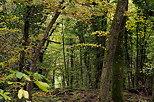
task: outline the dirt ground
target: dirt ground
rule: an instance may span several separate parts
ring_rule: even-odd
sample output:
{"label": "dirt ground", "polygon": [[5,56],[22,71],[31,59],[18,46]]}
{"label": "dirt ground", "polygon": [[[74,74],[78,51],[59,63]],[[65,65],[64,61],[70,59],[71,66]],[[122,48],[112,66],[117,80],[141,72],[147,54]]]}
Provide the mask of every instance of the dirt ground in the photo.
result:
{"label": "dirt ground", "polygon": [[[97,90],[84,90],[78,89],[74,90],[70,89],[53,89],[55,90],[51,90],[48,92],[40,92],[42,91],[33,94],[34,100],[33,98],[34,102],[99,102],[99,91]],[[144,93],[137,94],[126,91],[124,91],[124,96],[125,102],[150,102],[150,97],[152,96],[148,96],[144,95]]]}

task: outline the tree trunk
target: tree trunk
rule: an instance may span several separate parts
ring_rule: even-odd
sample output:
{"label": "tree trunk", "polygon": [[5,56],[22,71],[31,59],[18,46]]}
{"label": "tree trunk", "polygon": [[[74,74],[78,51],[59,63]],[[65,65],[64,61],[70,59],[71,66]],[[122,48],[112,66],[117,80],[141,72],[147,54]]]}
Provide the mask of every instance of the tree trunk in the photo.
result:
{"label": "tree trunk", "polygon": [[[36,70],[36,65],[39,58],[42,47],[46,44],[45,43],[47,40],[49,33],[53,26],[59,16],[61,12],[58,11],[58,9],[56,13],[55,11],[55,16],[54,14],[53,18],[50,22],[46,29],[42,38],[42,39],[38,45],[39,46],[34,47],[33,49],[33,53],[31,59],[31,63],[29,71],[31,72],[35,72]],[[32,93],[31,92],[33,88],[33,81],[29,81],[27,84],[27,90],[29,94],[29,100],[32,101]],[[34,77],[30,76],[31,80],[33,80],[33,78]],[[60,3],[63,4],[64,0],[63,2]]]}
{"label": "tree trunk", "polygon": [[83,87],[83,62],[82,57],[83,59],[82,54],[82,47],[80,47],[80,87]]}
{"label": "tree trunk", "polygon": [[150,102],[154,102],[154,78],[153,76],[153,80],[152,85],[153,83],[152,90],[152,101]]}
{"label": "tree trunk", "polygon": [[[115,53],[113,62],[112,73],[112,98],[113,102],[124,102],[123,95],[123,72],[125,65],[124,49],[124,41],[125,27],[127,18],[125,15],[124,18],[122,20],[122,24],[119,26],[121,26],[119,35],[118,39]],[[128,6],[127,5],[126,10],[128,10]]]}
{"label": "tree trunk", "polygon": [[110,32],[108,36],[107,46],[106,47],[106,51],[104,59],[104,63],[103,68],[101,79],[100,90],[100,96],[101,102],[108,102],[109,100],[109,94],[110,82],[110,78],[111,70],[112,66],[115,53],[118,39],[120,31],[121,26],[118,26],[122,24],[123,17],[125,10],[126,12],[127,3],[128,5],[128,0],[119,0],[118,4],[117,5],[116,11],[114,16],[113,23],[112,23]]}
{"label": "tree trunk", "polygon": [[[46,44],[43,50],[43,51],[40,52],[39,59],[40,62],[43,62],[43,58],[44,54],[48,47],[50,43],[51,42],[57,43],[60,44],[57,42],[51,41],[52,40],[48,40],[47,39]],[[48,36],[50,38],[55,30],[56,30],[57,26],[59,23],[57,23],[55,27],[55,29],[54,27]]]}
{"label": "tree trunk", "polygon": [[128,51],[129,51],[129,47],[128,38],[128,33],[126,30],[126,34],[124,36],[124,42],[125,48],[124,46],[125,50],[125,62],[126,66],[127,70],[126,68],[127,72],[127,76],[128,84],[128,88],[131,88],[131,73],[130,75],[131,71],[131,64],[130,55]]}
{"label": "tree trunk", "polygon": [[66,77],[67,73],[66,75],[67,70],[66,66],[66,62],[65,49],[65,40],[64,27],[64,23],[62,18],[62,33],[61,31],[62,35],[62,40],[63,54],[63,59],[64,67],[64,71],[63,75],[64,73],[63,82],[63,88],[67,87],[66,86]]}
{"label": "tree trunk", "polygon": [[73,42],[73,38],[70,38],[70,47],[71,45],[70,52],[70,71],[69,69],[70,73],[70,83],[69,81],[70,85],[70,88],[73,88],[74,84],[74,78],[75,80],[74,76],[75,78],[74,71],[74,67],[75,69],[74,64],[75,66],[74,59],[74,51]]}
{"label": "tree trunk", "polygon": [[[107,36],[101,36],[101,37],[97,35],[96,34],[95,44],[96,42],[99,46],[101,43],[101,47],[100,47],[97,47],[94,49],[95,53],[95,59],[94,63],[96,71],[95,72],[95,82],[93,87],[97,89],[100,87],[100,81],[102,69],[103,64],[103,60],[105,49],[103,48],[102,47],[105,47],[106,37]],[[99,31],[103,30],[101,31],[106,31],[107,27],[107,21],[106,17],[107,15],[107,11],[106,14],[102,16],[94,16],[94,19],[92,19],[92,25],[93,31]]]}
{"label": "tree trunk", "polygon": [[[83,61],[84,55],[83,57],[84,53],[84,47],[80,47],[80,83],[82,84],[80,84],[82,88],[84,85],[84,78],[82,77],[84,77],[83,64],[84,59]],[[83,34],[80,34],[78,35],[80,44],[85,43],[85,40]]]}
{"label": "tree trunk", "polygon": [[90,73],[91,70],[90,65],[88,51],[88,47],[86,50],[85,48],[84,57],[84,61],[85,73],[85,77],[84,84],[87,89],[89,89],[91,87],[90,82],[90,76],[91,78]]}
{"label": "tree trunk", "polygon": [[27,44],[28,45],[29,31],[29,26],[30,26],[29,22],[30,10],[30,6],[27,6],[26,9],[24,21],[24,28],[22,42],[22,48],[23,46],[24,50],[21,50],[20,55],[19,68],[19,72],[23,72],[22,71],[25,65],[25,51],[24,51],[26,48]]}
{"label": "tree trunk", "polygon": [[136,55],[136,62],[135,75],[135,84],[137,89],[139,86],[139,79],[140,75],[139,77],[140,73],[139,71],[140,71],[139,67],[140,69],[139,62],[139,35],[137,34],[139,29],[139,23],[137,23],[136,32],[136,50],[137,48]]}
{"label": "tree trunk", "polygon": [[[69,68],[70,64],[70,60],[71,59],[67,58],[66,63],[66,81],[67,87],[70,87],[70,66]],[[67,47],[67,52],[69,50]],[[69,56],[68,53],[67,56]]]}
{"label": "tree trunk", "polygon": [[133,72],[133,56],[132,58],[133,54],[133,44],[132,40],[133,42],[132,33],[129,40],[130,42],[130,51],[131,49],[130,54],[130,66],[131,70],[130,68],[130,74],[129,72],[131,81],[132,87],[133,88],[135,88],[135,82]]}
{"label": "tree trunk", "polygon": [[55,71],[57,70],[53,70],[52,73],[52,81],[51,79],[52,87],[50,88],[55,89]]}

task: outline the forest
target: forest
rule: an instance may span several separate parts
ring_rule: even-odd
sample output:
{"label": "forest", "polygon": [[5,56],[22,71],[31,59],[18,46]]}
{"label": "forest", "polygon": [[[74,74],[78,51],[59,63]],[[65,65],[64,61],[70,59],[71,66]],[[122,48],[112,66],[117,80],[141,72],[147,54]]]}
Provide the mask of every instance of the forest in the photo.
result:
{"label": "forest", "polygon": [[154,102],[154,0],[0,0],[0,102]]}

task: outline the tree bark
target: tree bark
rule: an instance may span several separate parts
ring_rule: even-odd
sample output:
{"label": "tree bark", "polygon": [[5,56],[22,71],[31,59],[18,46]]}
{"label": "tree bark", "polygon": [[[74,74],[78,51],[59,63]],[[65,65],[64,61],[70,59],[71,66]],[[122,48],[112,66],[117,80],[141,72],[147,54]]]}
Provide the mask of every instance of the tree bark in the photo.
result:
{"label": "tree bark", "polygon": [[[84,53],[84,49],[85,51],[84,47],[80,47],[80,84],[81,86],[79,87],[83,87],[84,85],[84,80],[83,76],[84,78],[84,73],[83,68],[84,70],[83,66],[84,68],[84,62],[83,64],[84,59],[83,61],[84,55],[83,57]],[[79,38],[79,42],[82,43],[80,44],[85,43],[85,39],[83,35],[84,34],[79,34],[78,36]]]}
{"label": "tree bark", "polygon": [[66,75],[67,70],[66,66],[67,68],[66,64],[66,60],[65,47],[65,40],[64,27],[64,23],[62,18],[62,33],[61,31],[62,35],[62,41],[63,53],[63,57],[64,69],[64,73],[63,86],[65,89],[66,85],[66,79],[67,73]]}
{"label": "tree bark", "polygon": [[109,100],[109,96],[110,80],[111,68],[112,68],[114,56],[116,49],[116,47],[120,31],[121,26],[124,13],[126,11],[127,3],[128,5],[128,0],[119,0],[114,17],[111,27],[111,29],[109,33],[108,38],[106,49],[106,51],[104,59],[104,64],[101,78],[100,91],[100,96],[101,102],[108,102]]}
{"label": "tree bark", "polygon": [[[60,44],[60,43],[52,41],[47,39],[47,41],[44,49],[42,49],[44,50],[40,52],[39,57],[39,61],[41,62],[45,61],[43,59],[44,54],[48,47],[50,43],[50,42],[54,42],[55,43]],[[56,29],[58,24],[59,25],[60,24],[58,22],[55,27],[55,29],[54,27],[48,36],[50,39],[50,35],[51,37],[53,33]]]}
{"label": "tree bark", "polygon": [[152,101],[150,102],[154,102],[154,76],[153,78],[153,82],[152,85],[153,83],[152,90]]}
{"label": "tree bark", "polygon": [[[124,45],[124,34],[126,33],[125,31],[125,27],[127,18],[125,15],[122,20],[122,24],[119,26],[121,26],[119,35],[118,39],[115,53],[113,62],[112,73],[112,98],[113,102],[124,102],[123,93],[123,72],[125,65]],[[128,9],[128,3],[126,9],[127,11]]]}
{"label": "tree bark", "polygon": [[125,65],[127,69],[126,68],[127,72],[127,76],[128,84],[128,88],[131,88],[131,74],[130,76],[131,70],[131,61],[130,63],[131,59],[130,61],[130,55],[128,51],[129,49],[129,45],[128,41],[129,37],[128,38],[128,33],[126,30],[126,34],[124,36],[124,44],[125,48],[124,46],[125,50],[125,64],[127,65]]}
{"label": "tree bark", "polygon": [[25,65],[25,51],[24,51],[26,48],[27,44],[28,45],[29,31],[29,26],[30,26],[29,22],[30,10],[30,6],[27,6],[26,9],[24,21],[24,28],[22,42],[22,48],[23,46],[24,50],[21,50],[20,55],[19,68],[19,72],[23,72],[22,71]]}
{"label": "tree bark", "polygon": [[83,59],[82,54],[83,50],[82,52],[82,47],[80,47],[80,87],[83,87],[83,60],[82,57]]}
{"label": "tree bark", "polygon": [[90,63],[89,58],[90,60],[88,53],[88,48],[87,48],[84,53],[84,57],[83,55],[84,59],[84,63],[85,71],[85,77],[84,84],[88,90],[91,86],[90,79],[91,78],[90,73],[91,72]]}
{"label": "tree bark", "polygon": [[139,87],[139,83],[140,77],[139,79],[140,75],[140,68],[139,70],[140,66],[139,63],[140,65],[139,60],[139,35],[137,34],[139,31],[139,23],[137,23],[136,32],[136,47],[137,51],[136,52],[136,62],[135,75],[135,85],[137,89]]}

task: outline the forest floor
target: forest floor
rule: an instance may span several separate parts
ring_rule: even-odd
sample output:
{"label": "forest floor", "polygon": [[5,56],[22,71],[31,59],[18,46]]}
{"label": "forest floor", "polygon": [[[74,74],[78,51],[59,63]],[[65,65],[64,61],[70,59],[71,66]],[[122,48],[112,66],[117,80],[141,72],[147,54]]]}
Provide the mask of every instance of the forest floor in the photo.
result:
{"label": "forest floor", "polygon": [[[48,92],[43,92],[41,91],[33,94],[34,96],[33,95],[34,99],[33,98],[34,102],[99,102],[99,91],[97,90],[87,90],[75,89],[77,90],[69,89],[55,89]],[[150,96],[145,96],[144,93],[137,94],[126,91],[124,91],[124,96],[125,102],[149,102],[150,98]]]}

